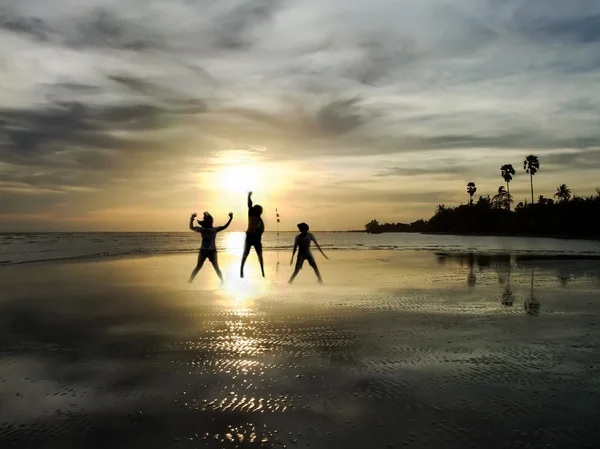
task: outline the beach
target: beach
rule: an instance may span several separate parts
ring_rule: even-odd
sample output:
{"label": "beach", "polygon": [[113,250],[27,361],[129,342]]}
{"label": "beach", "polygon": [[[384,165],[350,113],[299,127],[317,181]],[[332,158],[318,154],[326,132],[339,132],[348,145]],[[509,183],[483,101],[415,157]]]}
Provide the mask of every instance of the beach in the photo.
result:
{"label": "beach", "polygon": [[197,259],[194,253],[31,263],[0,267],[0,440],[9,447],[46,448],[374,448],[593,448],[600,437],[596,424],[600,402],[600,260],[589,260],[461,254],[384,250],[328,251],[329,261],[315,253],[326,285],[319,285],[307,264],[293,285],[288,285],[290,252],[266,251],[266,278],[262,280],[254,253],[249,256],[245,280],[238,279],[239,255],[230,252],[219,255],[226,281],[223,288],[208,262],[191,286],[186,281]]}

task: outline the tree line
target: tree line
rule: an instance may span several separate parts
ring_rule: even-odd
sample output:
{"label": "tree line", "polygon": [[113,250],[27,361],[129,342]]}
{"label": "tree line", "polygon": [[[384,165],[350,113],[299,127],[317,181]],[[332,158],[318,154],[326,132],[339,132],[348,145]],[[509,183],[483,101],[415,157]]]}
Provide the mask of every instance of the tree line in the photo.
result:
{"label": "tree line", "polygon": [[465,188],[469,199],[467,204],[449,208],[443,204],[438,205],[434,214],[429,220],[418,220],[410,224],[400,223],[387,223],[381,224],[375,219],[365,225],[366,233],[398,232],[417,232],[465,234],[512,235],[531,235],[565,237],[600,238],[600,188],[596,188],[596,195],[586,197],[574,196],[566,184],[559,185],[551,198],[540,195],[535,202],[533,178],[540,169],[540,162],[536,155],[528,155],[523,162],[523,169],[530,177],[531,202],[525,200],[512,209],[513,199],[510,193],[510,185],[516,172],[512,164],[506,164],[500,167],[500,174],[506,185],[499,186],[497,193],[492,196],[481,196],[475,203],[474,196],[478,190],[475,182],[469,182]]}

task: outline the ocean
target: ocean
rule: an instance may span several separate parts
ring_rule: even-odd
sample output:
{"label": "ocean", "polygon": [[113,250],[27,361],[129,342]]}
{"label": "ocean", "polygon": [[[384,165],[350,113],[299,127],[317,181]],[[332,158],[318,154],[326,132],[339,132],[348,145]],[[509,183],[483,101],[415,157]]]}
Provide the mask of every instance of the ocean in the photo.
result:
{"label": "ocean", "polygon": [[[0,233],[0,266],[40,261],[94,258],[134,255],[152,255],[196,252],[200,244],[200,235],[190,231],[166,233]],[[374,250],[423,251],[460,253],[467,252],[554,255],[600,255],[600,242],[596,241],[519,237],[433,235],[410,233],[370,234],[354,232],[314,232],[315,236],[324,250],[344,250],[351,251]],[[266,250],[292,250],[295,232],[266,232],[263,237],[263,245]],[[220,251],[241,254],[245,235],[241,232],[224,232],[218,235],[217,245]]]}

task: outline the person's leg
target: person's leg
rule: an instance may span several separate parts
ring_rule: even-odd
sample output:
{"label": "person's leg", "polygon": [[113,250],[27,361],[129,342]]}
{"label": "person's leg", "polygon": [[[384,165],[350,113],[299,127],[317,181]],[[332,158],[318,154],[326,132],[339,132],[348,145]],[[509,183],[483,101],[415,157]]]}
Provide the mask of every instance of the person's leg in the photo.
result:
{"label": "person's leg", "polygon": [[298,256],[296,264],[295,269],[291,277],[288,282],[291,284],[295,279],[301,269],[304,262],[304,258],[299,255]]}
{"label": "person's leg", "polygon": [[222,283],[224,282],[221,270],[220,269],[218,262],[218,258],[217,251],[214,251],[209,258],[216,272]]}
{"label": "person's leg", "polygon": [[255,243],[255,249],[257,253],[261,269],[262,277],[265,277],[264,266],[263,254],[262,249],[262,242],[259,241]]}
{"label": "person's leg", "polygon": [[307,258],[308,262],[315,272],[316,275],[319,283],[323,283],[320,272],[312,254],[310,254]]}
{"label": "person's leg", "polygon": [[198,256],[198,259],[197,264],[190,276],[188,283],[192,283],[194,279],[202,267],[206,258],[205,254],[201,251]]}
{"label": "person's leg", "polygon": [[244,250],[241,264],[240,273],[240,277],[244,279],[244,267],[250,251],[251,247],[250,243],[249,238],[247,235],[246,238],[244,246]]}

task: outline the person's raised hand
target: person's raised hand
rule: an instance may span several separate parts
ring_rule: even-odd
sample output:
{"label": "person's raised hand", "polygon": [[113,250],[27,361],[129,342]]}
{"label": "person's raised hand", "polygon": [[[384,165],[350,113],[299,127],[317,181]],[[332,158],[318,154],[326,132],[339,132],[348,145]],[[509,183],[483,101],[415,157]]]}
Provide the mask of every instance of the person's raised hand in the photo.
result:
{"label": "person's raised hand", "polygon": [[231,212],[227,215],[231,218],[233,218],[233,213]]}
{"label": "person's raised hand", "polygon": [[197,217],[197,213],[192,213],[191,218],[193,219]]}

